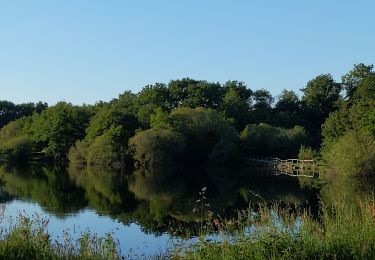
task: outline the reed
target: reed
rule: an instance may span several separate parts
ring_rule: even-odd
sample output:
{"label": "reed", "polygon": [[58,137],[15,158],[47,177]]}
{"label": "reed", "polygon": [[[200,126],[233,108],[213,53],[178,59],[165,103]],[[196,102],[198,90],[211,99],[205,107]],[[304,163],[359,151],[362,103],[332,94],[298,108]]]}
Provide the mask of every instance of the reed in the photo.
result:
{"label": "reed", "polygon": [[256,214],[251,210],[239,214],[238,220],[234,221],[239,228],[237,233],[230,232],[231,228],[225,221],[221,225],[220,238],[214,241],[207,239],[201,239],[195,244],[180,245],[171,252],[170,259],[375,259],[375,208],[374,201],[361,201],[354,207],[341,202],[323,206],[320,215],[316,220],[308,211],[302,212],[295,212],[276,204],[270,208],[260,204]]}
{"label": "reed", "polygon": [[121,259],[120,254],[117,249],[118,244],[109,233],[102,237],[92,234],[88,231],[83,233],[78,240],[73,239],[67,232],[64,232],[64,238],[62,242],[52,241],[47,229],[48,223],[48,219],[43,219],[36,215],[30,218],[20,214],[13,225],[10,220],[8,227],[0,229],[0,259],[85,259]]}

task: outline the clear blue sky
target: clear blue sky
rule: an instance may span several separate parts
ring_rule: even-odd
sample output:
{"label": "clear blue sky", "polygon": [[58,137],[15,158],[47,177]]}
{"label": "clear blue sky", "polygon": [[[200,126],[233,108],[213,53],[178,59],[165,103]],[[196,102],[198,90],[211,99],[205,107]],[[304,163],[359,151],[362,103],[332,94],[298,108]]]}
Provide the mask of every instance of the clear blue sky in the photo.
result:
{"label": "clear blue sky", "polygon": [[318,0],[309,1],[293,0],[270,0],[266,1],[236,0],[148,0],[127,1],[79,0],[0,0],[0,100],[9,100],[17,103],[43,101],[53,104],[61,100],[69,101],[75,104],[92,103],[99,100],[108,101],[126,90],[137,92],[145,85],[185,77],[222,82],[229,80],[243,81],[252,89],[267,88],[276,96],[285,88],[299,90],[309,80],[322,73],[331,73],[337,80],[356,63],[375,64],[375,22],[374,17],[375,1]]}

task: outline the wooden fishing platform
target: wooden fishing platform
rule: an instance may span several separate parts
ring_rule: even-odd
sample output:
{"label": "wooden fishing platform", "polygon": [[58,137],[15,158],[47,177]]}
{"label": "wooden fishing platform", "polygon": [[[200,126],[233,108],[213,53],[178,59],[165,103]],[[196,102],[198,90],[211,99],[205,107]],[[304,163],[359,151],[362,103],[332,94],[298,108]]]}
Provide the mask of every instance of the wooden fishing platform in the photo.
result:
{"label": "wooden fishing platform", "polygon": [[292,176],[317,177],[321,176],[318,169],[317,163],[313,160],[288,159],[284,160],[274,157],[252,156],[248,160],[257,162],[261,164],[261,167],[256,167],[255,172],[259,174],[272,175],[280,175],[282,174]]}

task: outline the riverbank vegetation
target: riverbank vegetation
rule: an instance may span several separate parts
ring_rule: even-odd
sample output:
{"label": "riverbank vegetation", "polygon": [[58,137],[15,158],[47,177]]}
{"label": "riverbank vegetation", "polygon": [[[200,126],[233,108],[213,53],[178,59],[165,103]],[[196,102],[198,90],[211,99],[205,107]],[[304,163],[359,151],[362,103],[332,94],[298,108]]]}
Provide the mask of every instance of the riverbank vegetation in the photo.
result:
{"label": "riverbank vegetation", "polygon": [[[375,255],[375,208],[373,199],[366,201],[357,201],[356,207],[343,203],[332,203],[322,204],[321,212],[318,219],[308,211],[298,212],[291,208],[275,204],[271,206],[259,203],[256,210],[251,208],[238,212],[237,217],[232,219],[220,219],[211,211],[196,224],[199,228],[200,235],[195,243],[177,240],[169,250],[158,255],[149,257],[155,259],[298,259],[369,259],[373,259]],[[53,241],[47,231],[48,220],[44,220],[37,217],[31,219],[20,215],[17,222],[1,233],[2,239],[0,243],[0,257],[6,259],[127,259],[142,258],[146,257],[133,254],[123,255],[117,250],[118,242],[109,234],[101,238],[86,231],[78,240],[72,239],[67,233],[63,242]],[[217,234],[213,240],[212,233]]]}
{"label": "riverbank vegetation", "polygon": [[225,231],[226,225],[220,226],[223,230],[219,239],[215,241],[211,241],[203,236],[199,242],[193,245],[178,245],[172,255],[171,259],[373,259],[375,255],[375,226],[374,203],[359,202],[359,208],[351,208],[344,204],[323,205],[323,210],[320,216],[320,221],[316,221],[307,211],[300,214],[295,214],[278,207],[268,208],[263,206],[257,215],[245,214],[246,223],[238,233],[233,235]]}
{"label": "riverbank vegetation", "polygon": [[19,215],[15,223],[8,225],[7,227],[0,230],[1,241],[0,239],[0,259],[38,259],[42,260],[47,259],[99,259],[121,259],[117,247],[117,242],[110,234],[100,237],[87,231],[77,239],[72,238],[68,233],[63,233],[64,241],[53,241],[50,236],[47,230],[48,223],[48,219],[42,219],[38,216],[30,217]]}
{"label": "riverbank vegetation", "polygon": [[251,90],[243,82],[229,81],[223,84],[191,79],[172,80],[167,84],[158,83],[146,86],[138,93],[125,92],[109,102],[99,102],[93,105],[76,106],[62,101],[50,107],[43,103],[15,105],[7,101],[0,102],[0,156],[2,160],[11,161],[46,160],[62,163],[68,161],[92,165],[124,167],[129,166],[152,168],[162,165],[193,165],[238,163],[249,155],[276,156],[283,158],[298,157],[300,147],[304,147],[302,153],[306,158],[308,149],[313,155],[322,148],[323,158],[338,171],[360,174],[373,174],[375,167],[374,129],[375,107],[375,75],[372,65],[356,64],[353,69],[343,76],[341,82],[336,82],[330,74],[322,74],[311,80],[301,90],[301,96],[290,90],[285,90],[276,99],[265,89]]}

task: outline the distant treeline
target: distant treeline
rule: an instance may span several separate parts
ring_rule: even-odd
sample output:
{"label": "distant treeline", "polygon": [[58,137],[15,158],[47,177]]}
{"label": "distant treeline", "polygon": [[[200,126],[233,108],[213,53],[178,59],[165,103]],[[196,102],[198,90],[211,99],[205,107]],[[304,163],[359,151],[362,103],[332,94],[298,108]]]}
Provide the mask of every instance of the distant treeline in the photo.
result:
{"label": "distant treeline", "polygon": [[97,165],[135,165],[139,167],[153,167],[157,165],[166,165],[218,163],[234,163],[250,154],[285,158],[298,156],[305,157],[317,156],[317,150],[321,149],[324,158],[341,171],[344,167],[354,173],[367,173],[374,170],[375,158],[375,73],[372,65],[356,64],[351,71],[342,76],[341,82],[336,82],[330,74],[322,74],[309,81],[301,90],[303,96],[298,96],[293,90],[284,90],[276,99],[266,89],[254,90],[247,87],[243,82],[229,81],[224,84],[186,78],[178,80],[173,80],[166,84],[159,83],[146,86],[137,94],[127,91],[109,102],[99,102],[94,105],[75,106],[69,103],[61,102],[49,108],[45,103],[16,105],[7,101],[0,101],[0,150],[3,160],[27,160],[43,155],[47,159],[62,162],[69,161]]}

